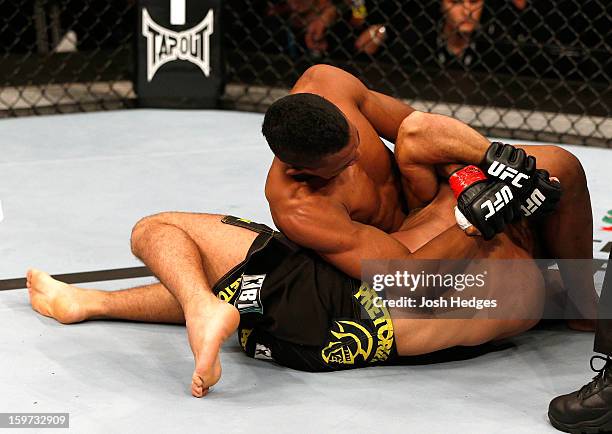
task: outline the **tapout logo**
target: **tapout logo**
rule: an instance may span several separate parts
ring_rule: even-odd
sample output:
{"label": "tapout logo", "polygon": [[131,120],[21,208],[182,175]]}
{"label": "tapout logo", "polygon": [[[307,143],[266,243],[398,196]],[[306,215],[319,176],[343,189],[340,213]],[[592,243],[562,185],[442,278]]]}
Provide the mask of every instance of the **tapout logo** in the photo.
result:
{"label": "tapout logo", "polygon": [[495,160],[488,169],[487,173],[501,180],[512,179],[511,184],[512,185],[518,188],[522,188],[523,186],[520,181],[523,179],[529,179],[529,176],[503,164]]}
{"label": "tapout logo", "polygon": [[142,34],[147,40],[147,80],[151,82],[160,67],[167,63],[178,60],[186,60],[197,66],[206,77],[210,77],[210,38],[214,30],[214,11],[210,9],[203,20],[192,28],[184,31],[176,32],[161,26],[152,19],[146,8],[142,9]]}

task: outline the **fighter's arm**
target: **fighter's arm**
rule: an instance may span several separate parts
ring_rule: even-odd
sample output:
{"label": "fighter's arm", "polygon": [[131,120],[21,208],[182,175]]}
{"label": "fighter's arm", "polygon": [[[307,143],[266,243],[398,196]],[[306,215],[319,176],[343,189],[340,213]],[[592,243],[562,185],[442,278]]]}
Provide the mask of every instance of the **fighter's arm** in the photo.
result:
{"label": "fighter's arm", "polygon": [[[426,164],[435,164],[447,162],[456,162],[474,159],[475,151],[481,150],[480,159],[484,153],[489,143],[483,136],[462,122],[449,117],[415,111],[411,106],[397,99],[369,89],[356,77],[341,69],[328,65],[314,65],[304,72],[293,88],[292,93],[308,92],[318,94],[330,100],[344,110],[351,106],[357,106],[362,114],[382,137],[399,145],[405,142],[420,146],[419,154],[414,157]],[[469,162],[479,163],[481,160]]]}
{"label": "fighter's arm", "polygon": [[360,102],[359,107],[362,113],[377,131],[379,135],[396,144],[401,125],[406,117],[416,111],[411,106],[397,99],[372,90],[368,89],[360,82],[364,88],[364,92]]}
{"label": "fighter's arm", "polygon": [[315,202],[311,199],[306,200],[291,209],[286,209],[279,213],[272,212],[273,219],[278,228],[290,239],[303,247],[314,250],[328,262],[352,277],[361,279],[361,259],[408,259],[411,255],[407,248],[388,234],[374,227],[356,222],[352,220],[343,205],[327,198],[320,198]]}
{"label": "fighter's arm", "polygon": [[437,195],[439,184],[438,175],[447,178],[454,169],[469,164],[480,164],[490,144],[486,138],[461,121],[446,116],[415,111],[404,119],[400,127],[395,149],[395,156],[400,170],[405,191],[418,199],[421,204],[425,204],[431,201]]}
{"label": "fighter's arm", "polygon": [[353,278],[361,279],[361,260],[366,259],[420,259],[436,257],[431,250],[443,245],[459,257],[468,255],[473,246],[462,237],[458,237],[449,230],[440,236],[438,247],[430,247],[426,246],[415,253],[411,253],[404,245],[392,236],[372,226],[353,221],[344,206],[327,198],[307,200],[292,210],[286,209],[281,213],[272,212],[276,225],[290,239],[301,246],[314,250],[328,262]]}
{"label": "fighter's arm", "polygon": [[396,144],[396,157],[399,163],[404,160],[414,164],[424,164],[435,165],[453,163],[473,164],[477,165],[481,163],[491,143],[482,135],[466,124],[456,119],[442,115],[415,111],[404,119],[400,127]]}
{"label": "fighter's arm", "polygon": [[396,160],[406,184],[418,184],[418,179],[410,180],[412,166],[437,165],[440,173],[446,176],[450,174],[449,166],[458,163],[471,166],[452,175],[450,180],[458,200],[458,208],[468,221],[461,216],[462,226],[472,223],[487,239],[502,231],[506,224],[524,217],[534,217],[548,214],[554,210],[561,197],[561,189],[557,180],[550,180],[548,172],[537,169],[535,157],[527,155],[525,150],[497,142],[491,143],[483,136],[461,121],[442,115],[414,112],[402,122],[396,146]]}

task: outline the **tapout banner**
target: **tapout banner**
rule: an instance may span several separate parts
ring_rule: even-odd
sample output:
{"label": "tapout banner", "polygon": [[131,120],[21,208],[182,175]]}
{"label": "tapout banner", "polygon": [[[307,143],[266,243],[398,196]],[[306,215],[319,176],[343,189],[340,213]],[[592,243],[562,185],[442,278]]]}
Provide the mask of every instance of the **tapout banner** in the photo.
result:
{"label": "tapout banner", "polygon": [[221,0],[140,0],[138,8],[137,71],[136,90],[140,107],[176,108],[214,108],[222,91],[223,81],[221,44]]}

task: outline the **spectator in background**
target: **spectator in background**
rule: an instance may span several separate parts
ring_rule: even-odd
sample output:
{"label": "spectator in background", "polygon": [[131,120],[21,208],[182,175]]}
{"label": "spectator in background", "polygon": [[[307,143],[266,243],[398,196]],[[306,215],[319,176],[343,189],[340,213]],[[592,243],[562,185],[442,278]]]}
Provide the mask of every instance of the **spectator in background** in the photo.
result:
{"label": "spectator in background", "polygon": [[473,36],[480,26],[484,4],[484,0],[441,0],[442,22],[437,38],[437,58],[440,63],[445,64],[456,62],[466,66],[470,66],[478,55],[476,45]]}
{"label": "spectator in background", "polygon": [[377,53],[384,44],[387,37],[387,27],[383,24],[386,20],[383,14],[381,15],[379,6],[368,9],[365,0],[338,0],[336,5],[343,22],[346,23],[343,28],[335,28],[334,31],[338,38],[344,37],[348,42],[345,46],[346,51],[358,54],[363,53],[371,56]]}
{"label": "spectator in background", "polygon": [[510,0],[502,0],[504,4],[491,0],[438,0],[424,6],[420,3],[413,3],[411,7],[406,4],[405,22],[392,24],[399,29],[396,41],[389,41],[394,56],[407,68],[413,66],[438,67],[443,71],[449,69],[457,69],[466,71],[485,70],[494,70],[498,73],[503,71],[508,66],[507,59],[508,45],[506,39],[511,38],[502,22],[497,19],[498,13],[505,8],[515,8]]}
{"label": "spectator in background", "polygon": [[327,30],[337,19],[337,11],[335,6],[331,0],[286,0],[288,1],[270,5],[267,12],[270,17],[276,15],[286,18],[290,26],[287,33],[287,48],[291,57],[296,57],[306,51],[315,57],[319,57],[324,52],[328,50],[329,45],[327,39]]}
{"label": "spectator in background", "polygon": [[285,17],[290,26],[287,47],[290,55],[295,58],[305,52],[316,58],[326,55],[333,57],[340,57],[353,56],[360,53],[371,55],[375,54],[384,43],[386,36],[386,27],[382,24],[372,23],[371,16],[364,0],[290,0],[268,7],[268,15]]}

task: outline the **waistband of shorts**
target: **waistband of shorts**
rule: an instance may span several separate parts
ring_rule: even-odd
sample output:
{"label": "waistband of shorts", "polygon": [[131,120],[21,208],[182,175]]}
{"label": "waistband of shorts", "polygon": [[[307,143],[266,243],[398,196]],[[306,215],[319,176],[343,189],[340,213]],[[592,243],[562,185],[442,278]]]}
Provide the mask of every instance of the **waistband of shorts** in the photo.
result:
{"label": "waistband of shorts", "polygon": [[220,219],[222,223],[243,228],[248,229],[254,232],[259,233],[264,233],[272,235],[278,232],[264,224],[254,222],[250,220],[233,216],[227,215]]}
{"label": "waistband of shorts", "polygon": [[278,232],[274,230],[266,225],[252,222],[248,220],[239,218],[232,216],[224,216],[221,221],[223,223],[251,230],[259,234],[251,245],[244,259],[219,279],[212,289],[214,294],[218,294],[223,289],[233,284],[237,279],[241,277],[244,268],[254,253],[264,248]]}

